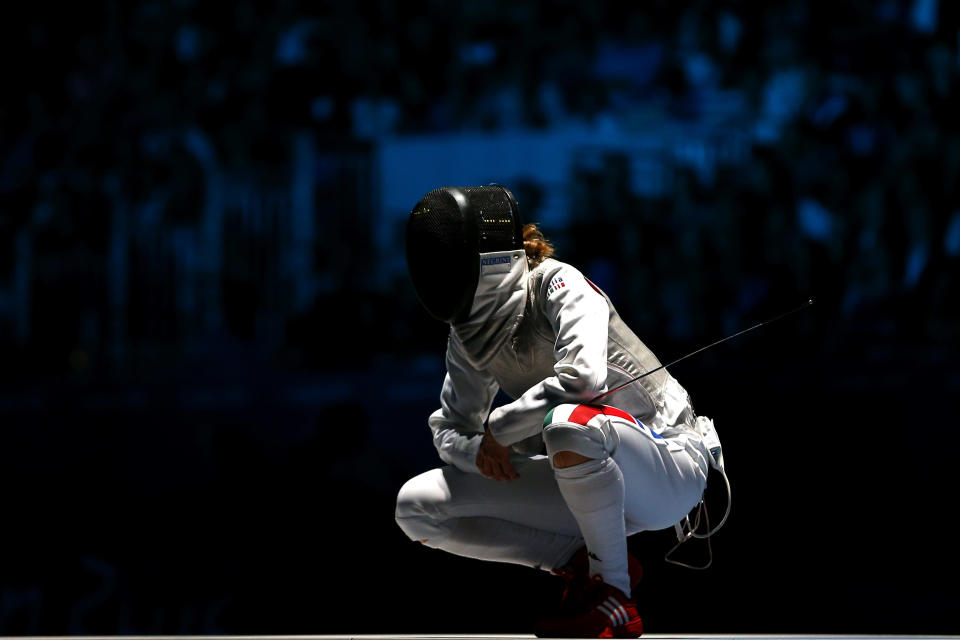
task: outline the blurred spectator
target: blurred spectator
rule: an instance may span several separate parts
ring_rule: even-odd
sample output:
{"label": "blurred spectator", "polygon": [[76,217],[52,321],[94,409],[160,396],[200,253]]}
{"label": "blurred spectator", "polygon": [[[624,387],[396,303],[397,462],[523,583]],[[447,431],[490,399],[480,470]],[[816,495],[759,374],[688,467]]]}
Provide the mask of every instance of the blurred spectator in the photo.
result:
{"label": "blurred spectator", "polygon": [[[355,142],[397,134],[469,129],[562,127],[567,122],[611,117],[627,127],[636,114],[667,101],[668,109],[654,118],[746,131],[754,140],[753,152],[730,166],[710,148],[677,150],[662,193],[637,194],[630,156],[609,152],[598,165],[574,176],[568,206],[575,224],[571,237],[594,237],[602,253],[579,244],[568,249],[646,325],[682,341],[739,325],[764,299],[818,291],[847,315],[894,295],[921,295],[930,314],[944,313],[942,267],[951,261],[942,241],[960,196],[960,138],[953,115],[960,106],[957,12],[947,3],[891,0],[874,6],[839,2],[826,7],[787,0],[753,11],[731,2],[682,8],[660,2],[626,14],[612,5],[468,3],[443,9],[428,2],[299,5],[242,0],[225,13],[197,3],[142,2],[104,5],[102,14],[74,7],[52,22],[41,8],[24,8],[7,47],[29,62],[10,75],[2,119],[3,259],[0,282],[0,313],[7,327],[6,346],[36,350],[38,370],[101,369],[146,339],[181,344],[223,329],[239,340],[252,340],[269,313],[292,320],[306,313],[301,296],[283,290],[373,286],[362,276],[377,269],[356,251],[338,256],[340,243],[314,243],[314,251],[280,267],[293,233],[330,230],[331,221],[369,205],[359,194],[372,189],[350,153],[366,154]],[[295,136],[305,131],[333,163],[305,177],[319,186],[303,224],[283,226],[285,197],[270,190],[289,188]],[[944,324],[928,314],[909,328],[922,334]],[[605,238],[594,225],[607,220],[620,232]],[[354,235],[361,227],[332,227]]]}

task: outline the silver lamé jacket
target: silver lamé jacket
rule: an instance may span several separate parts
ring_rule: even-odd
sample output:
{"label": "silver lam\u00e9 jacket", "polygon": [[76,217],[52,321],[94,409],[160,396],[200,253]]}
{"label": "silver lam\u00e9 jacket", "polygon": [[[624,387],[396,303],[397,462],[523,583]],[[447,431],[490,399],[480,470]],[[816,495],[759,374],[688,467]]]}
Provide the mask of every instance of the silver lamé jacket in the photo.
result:
{"label": "silver lam\u00e9 jacket", "polygon": [[[552,407],[566,402],[587,402],[599,394],[661,365],[655,356],[622,321],[609,298],[574,267],[552,258],[529,271],[525,254],[522,250],[482,254],[480,279],[469,317],[465,322],[451,325],[446,355],[447,372],[441,391],[441,407],[428,418],[440,459],[463,470],[477,472],[475,460],[485,422],[497,443],[512,447],[519,456],[542,453],[542,421]],[[676,429],[690,430],[696,419],[687,393],[665,368],[602,399],[601,403],[618,407],[666,438]],[[513,401],[491,410],[491,405],[500,387]]]}

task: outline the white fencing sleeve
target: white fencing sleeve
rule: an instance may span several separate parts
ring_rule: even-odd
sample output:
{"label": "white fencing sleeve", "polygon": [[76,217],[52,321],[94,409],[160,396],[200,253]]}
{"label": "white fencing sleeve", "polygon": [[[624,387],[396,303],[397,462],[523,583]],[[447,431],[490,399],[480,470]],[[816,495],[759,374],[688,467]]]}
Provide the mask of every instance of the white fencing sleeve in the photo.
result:
{"label": "white fencing sleeve", "polygon": [[555,267],[544,274],[537,297],[542,303],[556,336],[554,351],[556,362],[554,366],[555,375],[547,378],[529,389],[515,401],[497,408],[490,415],[488,424],[495,441],[507,447],[542,431],[542,420],[551,408],[562,403],[587,401],[606,389],[609,311],[606,299],[594,290],[579,271],[572,266],[557,262]]}
{"label": "white fencing sleeve", "polygon": [[490,375],[478,371],[469,364],[460,350],[458,341],[452,335],[448,342],[446,358],[447,373],[441,391],[441,408],[429,416],[428,423],[433,432],[434,444],[442,460],[464,471],[479,473],[475,461],[484,429],[484,424],[499,386]]}

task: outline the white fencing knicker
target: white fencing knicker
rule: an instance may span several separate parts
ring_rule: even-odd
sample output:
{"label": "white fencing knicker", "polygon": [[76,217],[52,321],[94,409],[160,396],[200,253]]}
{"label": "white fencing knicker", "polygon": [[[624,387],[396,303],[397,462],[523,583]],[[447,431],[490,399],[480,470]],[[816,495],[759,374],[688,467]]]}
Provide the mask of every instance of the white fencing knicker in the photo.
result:
{"label": "white fencing knicker", "polygon": [[544,437],[548,452],[573,451],[592,459],[587,463],[557,470],[551,466],[552,455],[527,457],[515,455],[512,460],[520,478],[503,483],[447,465],[411,478],[399,492],[396,513],[397,523],[411,539],[459,555],[493,561],[509,562],[549,570],[562,566],[585,541],[581,526],[560,485],[574,486],[593,474],[606,473],[608,482],[622,483],[622,536],[625,562],[625,537],[641,531],[670,528],[680,521],[700,502],[706,483],[709,453],[700,434],[690,427],[671,427],[659,433],[616,408],[593,405],[564,404],[553,409],[544,421]]}

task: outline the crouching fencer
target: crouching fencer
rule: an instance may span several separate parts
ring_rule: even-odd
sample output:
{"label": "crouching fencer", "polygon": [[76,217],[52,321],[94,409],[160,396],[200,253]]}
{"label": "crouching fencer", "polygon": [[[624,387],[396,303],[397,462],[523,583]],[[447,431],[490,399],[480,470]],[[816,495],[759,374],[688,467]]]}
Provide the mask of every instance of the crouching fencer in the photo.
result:
{"label": "crouching fencer", "polygon": [[[627,550],[627,535],[676,526],[702,500],[710,465],[723,465],[716,432],[710,419],[696,416],[686,390],[663,368],[593,403],[596,397],[662,365],[620,318],[609,298],[574,267],[552,258],[553,249],[535,225],[521,223],[517,202],[507,188],[496,186],[443,188],[428,192],[413,209],[407,227],[407,262],[414,289],[429,314],[450,324],[440,408],[427,419],[443,466],[412,478],[399,491],[395,520],[411,539],[447,552],[482,560],[513,563],[553,572],[567,582],[558,611],[538,622],[534,631],[541,637],[639,637],[643,625],[631,593],[643,570]],[[514,400],[490,411],[497,390],[501,389]]]}

